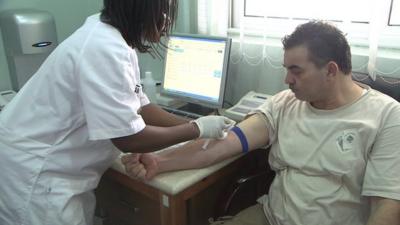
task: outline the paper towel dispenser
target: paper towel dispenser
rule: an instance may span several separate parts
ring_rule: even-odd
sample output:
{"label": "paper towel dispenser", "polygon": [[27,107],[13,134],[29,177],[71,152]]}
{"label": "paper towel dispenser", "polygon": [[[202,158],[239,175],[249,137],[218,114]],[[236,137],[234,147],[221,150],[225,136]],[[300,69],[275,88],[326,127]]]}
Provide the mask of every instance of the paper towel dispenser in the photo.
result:
{"label": "paper towel dispenser", "polygon": [[33,75],[57,44],[57,38],[55,22],[53,17],[49,12],[33,9],[16,9],[0,12],[0,24],[4,45],[4,47],[7,58],[13,89],[18,91],[27,80]]}

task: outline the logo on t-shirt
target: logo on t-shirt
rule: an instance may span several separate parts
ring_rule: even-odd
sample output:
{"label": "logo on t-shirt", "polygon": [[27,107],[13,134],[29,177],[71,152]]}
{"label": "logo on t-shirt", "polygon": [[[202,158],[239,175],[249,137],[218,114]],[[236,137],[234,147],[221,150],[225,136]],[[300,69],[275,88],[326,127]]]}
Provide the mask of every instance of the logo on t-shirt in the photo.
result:
{"label": "logo on t-shirt", "polygon": [[343,133],[336,139],[337,145],[340,151],[343,152],[347,152],[352,150],[353,148],[353,144],[356,138],[356,133],[352,131],[343,131]]}

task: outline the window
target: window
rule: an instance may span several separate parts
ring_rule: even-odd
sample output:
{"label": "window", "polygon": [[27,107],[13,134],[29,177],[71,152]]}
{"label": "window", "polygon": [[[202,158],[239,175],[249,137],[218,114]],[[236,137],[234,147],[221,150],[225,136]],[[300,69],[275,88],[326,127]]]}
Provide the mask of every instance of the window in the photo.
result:
{"label": "window", "polygon": [[[320,18],[335,21],[349,20],[350,21],[364,23],[368,22],[372,4],[371,5],[372,0],[351,0],[353,1],[345,0],[326,1],[316,0],[303,0],[299,1],[287,0],[274,1],[268,0],[245,0],[244,15],[248,17],[264,17],[264,15],[270,18],[281,18],[299,20],[307,20],[313,18]],[[346,5],[346,7],[342,6]],[[357,8],[357,10],[353,9]]]}
{"label": "window", "polygon": [[391,3],[389,22],[388,25],[391,26],[400,26],[400,0],[392,0]]}
{"label": "window", "polygon": [[313,19],[319,19],[332,21],[343,31],[347,34],[349,42],[353,44],[368,45],[368,40],[370,36],[370,32],[372,28],[376,31],[376,27],[378,23],[381,36],[380,46],[400,47],[399,39],[400,31],[400,6],[400,0],[336,0],[332,1],[310,0],[282,0],[278,1],[274,0],[232,0],[232,7],[231,28],[236,29],[240,28],[241,32],[252,33],[274,37],[280,37],[293,31],[297,25]]}

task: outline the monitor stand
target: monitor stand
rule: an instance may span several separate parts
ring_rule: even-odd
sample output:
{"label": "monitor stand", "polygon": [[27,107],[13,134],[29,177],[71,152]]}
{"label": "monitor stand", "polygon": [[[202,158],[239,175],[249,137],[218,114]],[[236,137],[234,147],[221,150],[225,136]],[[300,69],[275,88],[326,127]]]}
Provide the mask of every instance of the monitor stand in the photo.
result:
{"label": "monitor stand", "polygon": [[204,116],[206,115],[210,115],[214,110],[215,109],[207,107],[192,103],[188,103],[178,108],[180,110],[196,114]]}

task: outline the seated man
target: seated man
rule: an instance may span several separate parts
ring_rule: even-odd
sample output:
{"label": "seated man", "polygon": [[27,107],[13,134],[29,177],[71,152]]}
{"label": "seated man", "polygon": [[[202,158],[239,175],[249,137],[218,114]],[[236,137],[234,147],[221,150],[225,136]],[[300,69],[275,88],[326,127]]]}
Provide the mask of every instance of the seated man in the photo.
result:
{"label": "seated man", "polygon": [[175,151],[158,154],[145,154],[124,156],[123,162],[129,175],[136,178],[149,179],[161,172],[184,169],[204,167],[237,154],[270,145],[269,164],[277,174],[263,203],[258,204],[243,211],[223,224],[230,225],[322,225],[355,225],[400,224],[400,103],[389,97],[367,86],[354,82],[351,76],[351,58],[350,47],[342,32],[332,25],[319,21],[312,21],[297,27],[293,33],[283,39],[284,53],[284,67],[288,70],[285,80],[290,89],[281,92],[269,99],[249,117],[229,132],[227,139],[211,141],[206,150],[202,150],[203,140],[192,142]]}

